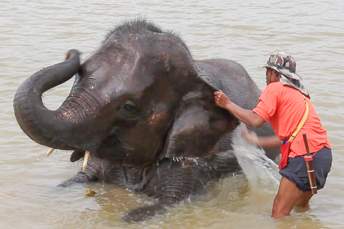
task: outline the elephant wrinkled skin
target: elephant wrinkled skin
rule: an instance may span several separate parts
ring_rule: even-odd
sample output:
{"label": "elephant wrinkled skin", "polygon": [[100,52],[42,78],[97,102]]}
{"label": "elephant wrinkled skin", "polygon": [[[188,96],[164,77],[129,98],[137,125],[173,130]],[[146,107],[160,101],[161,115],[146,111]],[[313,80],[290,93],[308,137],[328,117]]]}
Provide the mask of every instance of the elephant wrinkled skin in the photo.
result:
{"label": "elephant wrinkled skin", "polygon": [[[70,50],[64,62],[40,70],[21,84],[16,93],[14,100],[15,115],[21,128],[35,142],[57,149],[74,150],[70,161],[75,161],[83,157],[86,151],[90,152],[91,158],[85,170],[63,183],[64,187],[76,182],[81,183],[100,180],[147,194],[157,200],[155,204],[132,210],[124,218],[129,221],[140,221],[162,212],[169,206],[188,197],[193,194],[205,191],[207,182],[242,171],[232,151],[231,134],[239,123],[235,116],[215,106],[212,95],[214,90],[221,89],[236,103],[245,108],[252,108],[256,103],[260,92],[243,67],[234,61],[222,59],[194,60],[184,42],[177,36],[172,33],[163,31],[154,25],[143,20],[137,20],[122,24],[109,33],[98,50],[81,65],[78,50]],[[42,93],[68,80],[75,75],[75,82],[68,97],[57,110],[48,110],[42,102]],[[268,125],[254,131],[261,135],[269,135],[273,133]],[[266,153],[273,160],[276,156],[278,151],[271,151]]]}

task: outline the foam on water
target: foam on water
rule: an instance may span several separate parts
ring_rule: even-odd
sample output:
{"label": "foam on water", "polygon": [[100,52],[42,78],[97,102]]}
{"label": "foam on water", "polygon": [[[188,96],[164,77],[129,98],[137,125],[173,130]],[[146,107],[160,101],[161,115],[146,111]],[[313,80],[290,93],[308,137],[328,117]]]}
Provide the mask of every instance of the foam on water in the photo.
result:
{"label": "foam on water", "polygon": [[[248,180],[249,184],[252,188],[255,188],[271,190],[277,189],[279,183],[280,177],[277,164],[270,159],[266,156],[264,150],[248,143],[242,138],[241,133],[242,128],[244,128],[242,123],[233,133],[233,149],[234,153]],[[273,189],[270,187],[273,186]]]}

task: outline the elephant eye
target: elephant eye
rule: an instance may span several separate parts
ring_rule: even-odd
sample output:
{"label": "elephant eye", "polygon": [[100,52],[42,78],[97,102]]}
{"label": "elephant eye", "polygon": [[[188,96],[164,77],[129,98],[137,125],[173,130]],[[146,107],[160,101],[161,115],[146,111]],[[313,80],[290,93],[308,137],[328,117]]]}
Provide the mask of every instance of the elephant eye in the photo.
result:
{"label": "elephant eye", "polygon": [[139,108],[133,101],[129,100],[128,100],[120,106],[119,113],[118,112],[119,117],[125,120],[130,121],[135,121],[139,119],[141,114],[141,110]]}
{"label": "elephant eye", "polygon": [[128,101],[127,100],[123,106],[123,109],[128,112],[131,113],[137,113],[138,111],[138,109],[134,102],[133,102],[129,100]]}

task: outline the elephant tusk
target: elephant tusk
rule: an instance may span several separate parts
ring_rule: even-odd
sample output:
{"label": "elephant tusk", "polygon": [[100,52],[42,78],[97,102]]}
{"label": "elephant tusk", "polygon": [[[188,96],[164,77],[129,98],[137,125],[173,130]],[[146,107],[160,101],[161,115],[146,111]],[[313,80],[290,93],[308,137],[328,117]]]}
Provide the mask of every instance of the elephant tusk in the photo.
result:
{"label": "elephant tusk", "polygon": [[85,172],[86,167],[90,156],[90,152],[88,151],[86,151],[84,157],[82,168],[82,172]]}
{"label": "elephant tusk", "polygon": [[47,152],[47,156],[50,156],[53,152],[55,149],[54,148],[50,148]]}

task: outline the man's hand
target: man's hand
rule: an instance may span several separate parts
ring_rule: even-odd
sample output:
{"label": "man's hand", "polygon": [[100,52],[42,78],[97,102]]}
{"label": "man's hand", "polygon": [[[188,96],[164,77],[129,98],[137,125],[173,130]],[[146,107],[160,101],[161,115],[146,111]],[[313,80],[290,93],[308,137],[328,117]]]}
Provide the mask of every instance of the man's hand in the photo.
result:
{"label": "man's hand", "polygon": [[255,132],[248,130],[245,126],[243,129],[242,127],[241,133],[242,137],[249,143],[255,145],[259,145],[259,141],[258,137]]}
{"label": "man's hand", "polygon": [[262,137],[257,136],[255,132],[249,130],[245,127],[244,127],[241,132],[241,133],[243,137],[248,143],[265,148],[271,148],[280,146],[281,142],[279,138],[278,137],[274,135],[270,136],[260,136]]}
{"label": "man's hand", "polygon": [[214,92],[214,101],[216,105],[228,111],[229,112],[241,121],[247,125],[248,125],[252,127],[257,127],[261,126],[264,122],[265,121],[261,117],[251,110],[243,108],[233,102],[220,90]]}
{"label": "man's hand", "polygon": [[231,102],[229,98],[220,90],[219,91],[215,91],[214,94],[214,100],[216,105],[222,108],[226,109],[227,105],[229,105]]}

